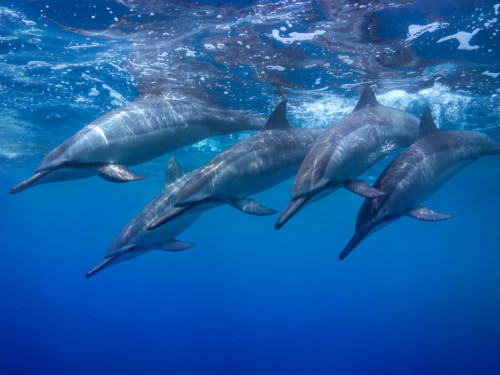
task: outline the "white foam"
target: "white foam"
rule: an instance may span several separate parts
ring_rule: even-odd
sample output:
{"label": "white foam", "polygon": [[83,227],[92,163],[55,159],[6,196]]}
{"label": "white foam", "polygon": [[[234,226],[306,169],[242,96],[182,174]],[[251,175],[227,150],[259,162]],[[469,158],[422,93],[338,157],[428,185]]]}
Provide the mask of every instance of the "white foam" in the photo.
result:
{"label": "white foam", "polygon": [[207,43],[205,45],[204,43],[204,48],[209,51],[213,51],[217,48],[214,45]]}
{"label": "white foam", "polygon": [[179,47],[174,50],[178,51],[182,51],[182,50],[186,52],[186,57],[196,57],[196,52],[193,50],[188,49],[190,48],[184,47]]}
{"label": "white foam", "polygon": [[19,19],[21,16],[17,13],[5,7],[0,7],[0,17],[7,17],[13,19]]}
{"label": "white foam", "polygon": [[[431,108],[434,120],[439,124],[457,129],[471,129],[475,125],[467,121],[471,118],[465,114],[470,112],[472,106],[477,104],[475,97],[453,91],[448,87],[442,84],[437,83],[430,87],[413,93],[409,93],[403,90],[393,90],[382,93],[376,93],[377,100],[383,105],[411,113],[419,118],[423,109],[427,106]],[[315,99],[305,100],[295,104],[291,101],[289,109],[290,121],[293,125],[304,127],[314,127],[323,128],[328,127],[351,112],[357,103],[358,97],[346,97],[342,95],[335,95],[327,94]]]}
{"label": "white foam", "polygon": [[115,99],[112,103],[120,105],[127,103],[126,99],[120,94],[109,86],[105,84],[102,84],[102,87],[105,89],[109,91],[111,97]]}
{"label": "white foam", "polygon": [[449,25],[448,23],[435,22],[425,25],[410,25],[408,28],[408,32],[406,42],[408,42],[416,39],[423,34],[428,32],[431,33],[443,28],[447,28]]}
{"label": "white foam", "polygon": [[349,56],[345,55],[339,55],[339,60],[340,60],[345,64],[350,65],[354,62]]}
{"label": "white foam", "polygon": [[29,61],[26,66],[38,68],[41,67],[48,67],[52,68],[52,65],[49,63],[42,61]]}
{"label": "white foam", "polygon": [[493,26],[498,20],[497,18],[493,18],[489,20],[487,20],[484,24],[485,28],[489,28]]}
{"label": "white foam", "polygon": [[265,67],[267,68],[265,69],[270,70],[275,70],[280,71],[280,72],[285,70],[285,68],[279,65],[274,65],[276,66],[270,65],[269,65]]}
{"label": "white foam", "polygon": [[98,96],[100,94],[98,90],[94,87],[90,90],[90,91],[88,95],[91,96]]}
{"label": "white foam", "polygon": [[273,31],[272,29],[272,37],[273,37],[277,40],[285,44],[291,44],[295,42],[306,41],[313,40],[316,36],[325,34],[326,31],[322,30],[317,30],[312,33],[303,33],[293,32],[289,34],[289,37],[282,37],[279,35],[279,31],[274,29]]}
{"label": "white foam", "polygon": [[477,28],[470,33],[466,32],[460,31],[458,33],[442,38],[437,41],[437,43],[439,43],[453,39],[458,39],[459,43],[458,49],[467,50],[474,50],[480,48],[479,46],[472,46],[471,47],[470,42],[473,36],[477,34],[481,29]]}
{"label": "white foam", "polygon": [[75,45],[64,47],[67,49],[77,50],[82,49],[100,47],[107,47],[105,46],[107,45],[98,43],[92,42],[94,43],[88,44]]}
{"label": "white foam", "polygon": [[486,71],[482,73],[480,73],[484,75],[489,76],[496,79],[500,74],[500,73],[491,72],[487,71]]}

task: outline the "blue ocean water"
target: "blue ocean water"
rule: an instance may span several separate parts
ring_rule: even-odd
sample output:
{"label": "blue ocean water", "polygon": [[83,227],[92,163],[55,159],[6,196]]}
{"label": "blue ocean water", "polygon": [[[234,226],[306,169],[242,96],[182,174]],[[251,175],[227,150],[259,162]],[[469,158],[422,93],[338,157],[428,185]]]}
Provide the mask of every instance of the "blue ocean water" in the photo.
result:
{"label": "blue ocean water", "polygon": [[[116,185],[97,178],[42,185],[12,196],[8,189],[32,175],[44,155],[88,123],[150,90],[167,90],[169,95],[197,95],[225,107],[249,110],[267,116],[282,95],[288,97],[290,123],[304,127],[326,127],[353,109],[362,82],[374,85],[379,102],[419,115],[428,104],[440,128],[482,131],[500,143],[498,18],[500,7],[497,1],[399,1],[359,1],[205,2],[129,1],[37,1],[0,1],[0,233],[2,238],[0,272],[0,374],[463,374],[498,374],[500,370],[500,248],[497,235],[500,206],[500,157],[483,158],[464,169],[425,203],[430,208],[453,215],[449,220],[430,224],[405,217],[367,238],[344,262],[337,257],[353,233],[357,212],[364,199],[342,189],[307,207],[278,232],[273,228],[276,216],[260,217],[247,215],[225,205],[206,212],[177,239],[197,243],[191,250],[175,253],[156,251],[107,269],[88,280],[82,276],[100,261],[114,236],[161,190],[168,159],[173,155],[189,170],[200,166],[248,133],[214,137],[131,169],[146,176],[145,180]],[[289,201],[293,178],[253,197],[261,203],[281,211]],[[389,162],[385,159],[362,176],[371,184]],[[95,29],[113,31],[110,38],[97,38]]]}

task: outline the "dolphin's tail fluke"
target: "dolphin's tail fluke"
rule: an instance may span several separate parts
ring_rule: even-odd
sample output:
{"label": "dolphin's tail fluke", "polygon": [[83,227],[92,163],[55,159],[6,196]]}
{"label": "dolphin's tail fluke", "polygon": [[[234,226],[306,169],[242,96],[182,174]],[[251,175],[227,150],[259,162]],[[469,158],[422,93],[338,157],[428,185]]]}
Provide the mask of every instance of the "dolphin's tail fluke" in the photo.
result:
{"label": "dolphin's tail fluke", "polygon": [[356,231],[355,233],[349,242],[343,250],[339,256],[339,259],[342,260],[346,258],[358,245],[367,235],[369,231]]}
{"label": "dolphin's tail fluke", "polygon": [[104,259],[104,260],[91,270],[85,274],[84,278],[87,279],[111,265],[121,254],[117,254],[119,255],[112,256]]}
{"label": "dolphin's tail fluke", "polygon": [[39,172],[27,180],[26,180],[15,186],[10,189],[10,193],[13,194],[17,193],[32,187],[40,183],[41,178],[42,179],[52,171],[49,170],[47,171]]}
{"label": "dolphin's tail fluke", "polygon": [[275,224],[275,229],[278,230],[289,220],[309,201],[310,197],[303,197],[295,200],[290,201],[289,203],[281,215],[278,219]]}
{"label": "dolphin's tail fluke", "polygon": [[163,216],[152,222],[148,224],[147,228],[145,229],[149,230],[152,230],[164,224],[178,216],[182,213],[193,207],[193,205],[184,205],[186,206],[174,207]]}

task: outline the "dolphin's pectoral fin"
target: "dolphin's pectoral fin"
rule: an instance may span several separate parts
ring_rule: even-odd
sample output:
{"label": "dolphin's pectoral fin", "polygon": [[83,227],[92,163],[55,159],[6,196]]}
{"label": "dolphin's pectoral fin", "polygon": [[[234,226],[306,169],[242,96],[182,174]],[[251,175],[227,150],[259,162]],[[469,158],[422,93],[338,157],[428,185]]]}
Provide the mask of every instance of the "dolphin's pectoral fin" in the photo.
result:
{"label": "dolphin's pectoral fin", "polygon": [[184,242],[173,239],[167,241],[156,244],[153,247],[154,249],[173,252],[183,251],[191,248],[196,245],[195,244],[195,243]]}
{"label": "dolphin's pectoral fin", "polygon": [[344,183],[344,187],[348,190],[361,196],[367,198],[377,198],[386,195],[386,193],[373,187],[367,183],[361,180],[351,179],[353,180],[348,180]]}
{"label": "dolphin's pectoral fin", "polygon": [[136,174],[130,171],[127,167],[123,165],[113,164],[108,164],[97,169],[100,171],[99,176],[111,182],[118,183],[133,181],[142,179],[145,177]]}
{"label": "dolphin's pectoral fin", "polygon": [[270,215],[277,213],[277,211],[270,208],[264,207],[254,200],[249,198],[232,198],[228,203],[235,208],[241,211],[249,214],[261,216]]}
{"label": "dolphin's pectoral fin", "polygon": [[416,207],[407,211],[406,215],[422,221],[439,221],[448,219],[451,215],[436,212],[426,207]]}

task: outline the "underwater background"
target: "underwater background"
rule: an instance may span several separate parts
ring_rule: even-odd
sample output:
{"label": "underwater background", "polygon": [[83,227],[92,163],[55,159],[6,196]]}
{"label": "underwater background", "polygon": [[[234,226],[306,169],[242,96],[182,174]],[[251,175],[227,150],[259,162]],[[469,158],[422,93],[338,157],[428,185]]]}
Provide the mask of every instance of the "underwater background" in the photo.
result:
{"label": "underwater background", "polygon": [[[282,97],[288,97],[290,124],[305,127],[326,127],[354,109],[361,83],[372,84],[379,102],[419,116],[427,105],[441,129],[464,129],[484,132],[500,143],[500,73],[499,32],[500,4],[496,1],[366,1],[196,2],[84,0],[0,1],[0,6],[0,281],[0,374],[307,374],[499,374],[500,368],[500,256],[498,214],[500,210],[500,157],[486,157],[465,168],[425,203],[430,207],[453,216],[444,222],[428,223],[405,217],[366,239],[346,260],[339,262],[338,255],[352,235],[362,198],[342,189],[309,206],[279,231],[273,229],[277,216],[255,217],[224,206],[206,212],[177,239],[197,243],[191,250],[175,253],[157,251],[108,269],[87,280],[82,276],[99,262],[116,234],[161,190],[168,161],[173,155],[187,169],[197,168],[251,132],[214,137],[131,169],[147,177],[142,181],[116,185],[97,178],[42,185],[17,195],[9,195],[9,188],[31,176],[44,155],[91,121],[149,91],[160,92],[173,97],[194,98],[267,116]],[[264,205],[281,211],[289,201],[293,178],[254,197]],[[372,184],[390,160],[381,161],[361,177]]]}

